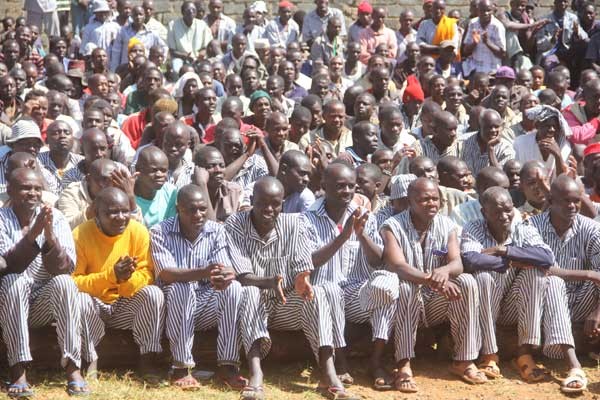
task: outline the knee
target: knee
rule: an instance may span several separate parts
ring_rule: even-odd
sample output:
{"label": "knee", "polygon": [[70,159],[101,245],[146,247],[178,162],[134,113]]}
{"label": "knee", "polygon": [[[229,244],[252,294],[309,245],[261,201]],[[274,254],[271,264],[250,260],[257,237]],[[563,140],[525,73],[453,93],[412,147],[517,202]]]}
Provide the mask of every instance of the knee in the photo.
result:
{"label": "knee", "polygon": [[409,282],[405,281],[399,281],[398,289],[398,298],[401,299],[406,299],[411,298],[415,290],[415,288],[413,284]]}
{"label": "knee", "polygon": [[549,276],[548,278],[547,276],[548,282],[548,287],[549,293],[551,293],[557,296],[561,296],[566,294],[566,286],[565,282],[562,278],[555,276]]}
{"label": "knee", "polygon": [[472,275],[468,274],[460,274],[456,279],[456,283],[457,283],[462,293],[473,295],[478,295],[478,287],[477,283],[475,279]]}
{"label": "knee", "polygon": [[259,288],[254,286],[245,286],[243,287],[242,288],[242,297],[243,303],[247,304],[249,303],[256,304],[260,303],[261,293]]}
{"label": "knee", "polygon": [[24,277],[20,274],[8,274],[1,279],[0,292],[6,295],[17,295],[27,290],[28,283]]}
{"label": "knee", "polygon": [[149,304],[161,306],[164,304],[164,295],[161,289],[154,285],[148,285],[140,290],[139,294],[143,298],[144,303]]}
{"label": "knee", "polygon": [[[175,282],[170,284],[168,288],[165,290],[166,294],[166,298],[168,303],[179,302],[183,302],[187,303],[191,299],[194,294],[193,285],[188,282]],[[142,290],[151,287],[148,286]]]}
{"label": "knee", "polygon": [[342,302],[344,299],[344,292],[342,288],[338,285],[333,283],[327,283],[313,287],[315,298],[322,296],[326,298],[331,302]]}
{"label": "knee", "polygon": [[243,289],[241,285],[238,281],[232,281],[227,287],[224,291],[225,294],[228,295],[237,297],[242,295],[243,291]]}
{"label": "knee", "polygon": [[80,292],[78,295],[79,305],[82,314],[86,315],[95,312],[96,308],[95,304],[93,299],[89,294]]}
{"label": "knee", "polygon": [[492,275],[490,273],[486,272],[479,272],[474,275],[473,276],[476,282],[479,289],[486,289],[491,288],[494,283],[494,279]]}
{"label": "knee", "polygon": [[51,283],[54,285],[55,289],[61,293],[61,294],[65,294],[71,292],[77,292],[78,289],[73,279],[70,275],[66,275],[58,275],[51,279]]}

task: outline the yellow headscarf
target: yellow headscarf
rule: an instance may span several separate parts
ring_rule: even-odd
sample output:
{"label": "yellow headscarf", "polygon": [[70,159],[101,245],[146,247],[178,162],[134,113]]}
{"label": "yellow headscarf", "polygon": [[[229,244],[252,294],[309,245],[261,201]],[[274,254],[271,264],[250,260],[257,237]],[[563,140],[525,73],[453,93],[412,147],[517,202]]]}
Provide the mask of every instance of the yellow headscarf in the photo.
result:
{"label": "yellow headscarf", "polygon": [[144,49],[145,51],[144,45],[138,38],[134,37],[133,37],[129,40],[128,45],[128,53],[132,51],[130,50],[136,45],[141,45]]}

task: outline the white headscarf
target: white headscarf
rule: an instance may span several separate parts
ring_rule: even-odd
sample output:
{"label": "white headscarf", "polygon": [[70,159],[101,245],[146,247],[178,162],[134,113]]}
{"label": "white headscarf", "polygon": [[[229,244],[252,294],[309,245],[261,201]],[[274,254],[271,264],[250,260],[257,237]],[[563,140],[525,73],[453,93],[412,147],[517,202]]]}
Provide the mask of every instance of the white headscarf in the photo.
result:
{"label": "white headscarf", "polygon": [[198,75],[194,72],[186,72],[178,79],[174,85],[173,97],[177,99],[184,97],[183,90],[185,85],[190,79],[195,79],[199,88],[201,88],[202,84],[200,79]]}

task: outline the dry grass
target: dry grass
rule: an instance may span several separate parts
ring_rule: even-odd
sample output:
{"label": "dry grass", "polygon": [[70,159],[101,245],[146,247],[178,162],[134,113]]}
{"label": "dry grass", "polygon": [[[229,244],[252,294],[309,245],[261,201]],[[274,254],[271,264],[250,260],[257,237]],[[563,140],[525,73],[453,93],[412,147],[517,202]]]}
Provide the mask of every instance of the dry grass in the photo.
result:
{"label": "dry grass", "polygon": [[[552,381],[540,384],[529,385],[521,382],[507,362],[501,364],[505,378],[477,387],[468,385],[458,381],[447,372],[449,362],[431,358],[416,360],[414,367],[421,393],[414,395],[403,395],[397,392],[376,392],[370,389],[371,380],[368,375],[367,360],[358,358],[352,362],[353,373],[358,383],[350,389],[366,399],[388,400],[405,399],[513,399],[520,400],[533,399],[537,400],[563,398],[559,390],[559,379],[564,377],[564,371],[559,363],[547,361],[546,365],[552,370]],[[102,373],[99,382],[89,382],[93,392],[89,399],[161,400],[174,399],[180,400],[195,399],[234,400],[240,397],[237,393],[207,383],[201,390],[194,392],[184,392],[170,387],[150,388],[137,381],[132,372],[116,370]],[[267,398],[272,400],[305,399],[322,399],[313,391],[317,383],[308,364],[295,363],[281,366],[271,365],[266,368],[267,383],[266,388]],[[35,386],[37,399],[59,400],[70,398],[65,394],[63,377],[55,371],[39,373],[30,373],[30,380]],[[589,391],[577,399],[600,399],[600,369],[595,362],[585,358],[584,366],[590,380]]]}

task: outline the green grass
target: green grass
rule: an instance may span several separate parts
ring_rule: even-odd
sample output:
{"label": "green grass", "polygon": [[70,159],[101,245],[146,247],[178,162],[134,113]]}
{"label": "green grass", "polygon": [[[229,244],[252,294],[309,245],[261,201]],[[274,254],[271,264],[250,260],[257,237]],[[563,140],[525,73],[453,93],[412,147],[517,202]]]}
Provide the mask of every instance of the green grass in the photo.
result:
{"label": "green grass", "polygon": [[[459,381],[448,373],[449,362],[432,357],[417,360],[413,365],[420,391],[417,395],[406,395],[393,391],[380,393],[372,390],[367,360],[363,358],[352,360],[352,372],[357,382],[349,390],[368,399],[386,400],[407,399],[497,399],[534,400],[565,398],[559,391],[559,379],[564,377],[565,372],[560,362],[544,360],[545,364],[552,370],[552,379],[548,382],[533,385],[522,383],[507,361],[500,364],[505,378],[480,386],[471,386]],[[193,392],[184,392],[176,388],[168,387],[149,387],[138,381],[133,372],[124,370],[101,371],[99,382],[90,382],[92,392],[90,399],[160,400],[175,399],[180,400],[197,399],[231,400],[240,398],[238,393],[209,383],[204,384],[200,390]],[[266,382],[265,391],[268,400],[310,400],[323,398],[314,391],[317,384],[316,375],[308,363],[291,363],[280,365],[269,365],[265,368]],[[58,371],[30,371],[29,378],[36,392],[35,399],[61,400],[69,398],[65,391],[63,375]],[[600,399],[600,371],[596,362],[585,358],[583,362],[590,384],[590,391],[577,399]]]}

